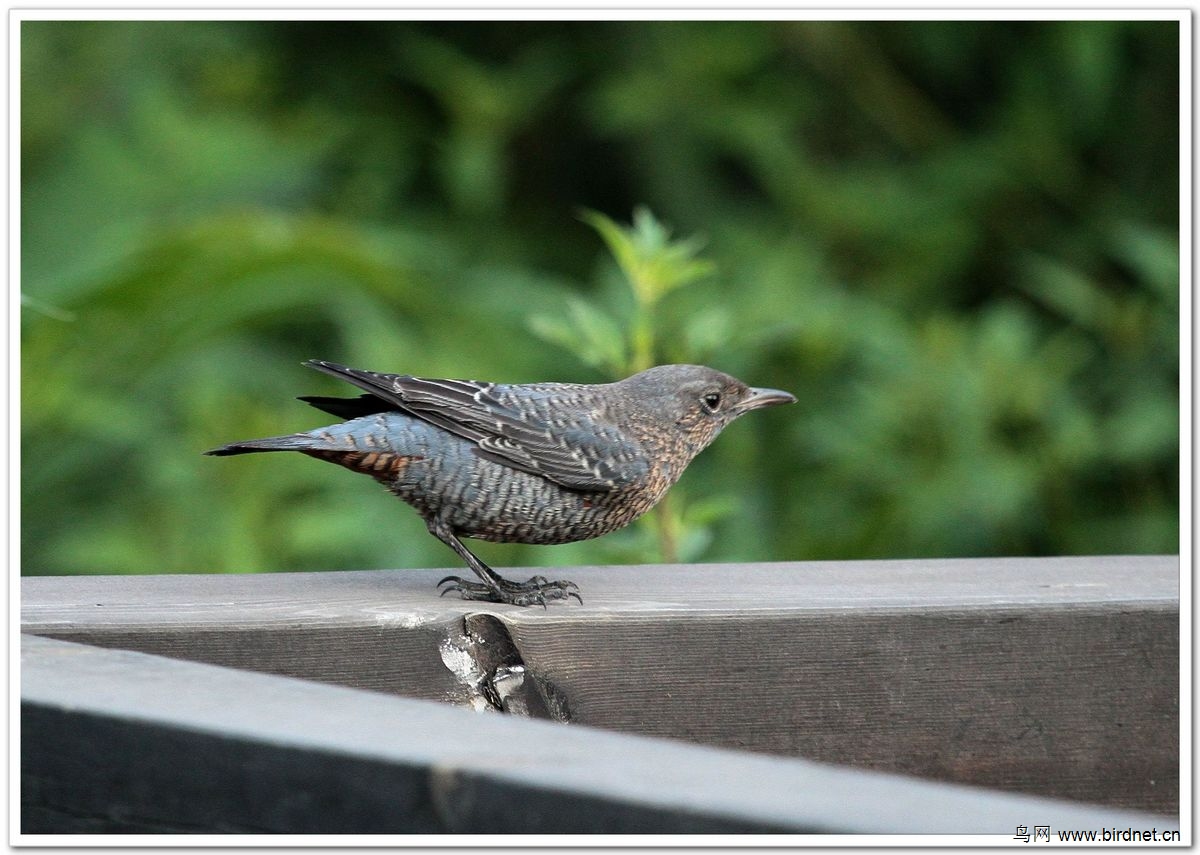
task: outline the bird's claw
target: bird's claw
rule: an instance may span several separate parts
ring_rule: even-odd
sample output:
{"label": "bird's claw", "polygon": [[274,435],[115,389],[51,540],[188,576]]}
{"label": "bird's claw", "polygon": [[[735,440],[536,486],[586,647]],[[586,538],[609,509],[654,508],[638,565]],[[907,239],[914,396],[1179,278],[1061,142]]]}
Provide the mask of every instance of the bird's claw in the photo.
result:
{"label": "bird's claw", "polygon": [[463,600],[496,602],[523,606],[538,605],[547,606],[548,601],[573,597],[582,605],[582,599],[578,591],[578,585],[568,580],[548,580],[543,576],[538,575],[522,583],[501,579],[501,584],[497,590],[488,585],[454,576],[446,576],[437,583],[442,597],[450,592],[458,592]]}
{"label": "bird's claw", "polygon": [[535,575],[524,583],[512,582],[501,578],[501,586],[509,590],[524,591],[534,588],[543,589],[579,590],[579,586],[574,582],[567,580],[549,580],[541,575]]}

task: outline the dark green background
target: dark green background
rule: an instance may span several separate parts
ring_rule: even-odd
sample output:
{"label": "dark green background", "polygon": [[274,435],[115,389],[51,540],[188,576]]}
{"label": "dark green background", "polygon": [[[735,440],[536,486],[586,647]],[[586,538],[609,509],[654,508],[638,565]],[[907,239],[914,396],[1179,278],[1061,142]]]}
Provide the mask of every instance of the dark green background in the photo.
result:
{"label": "dark green background", "polygon": [[[291,397],[349,391],[299,365],[313,356],[379,370],[509,381],[608,379],[584,354],[540,337],[556,318],[626,317],[629,301],[611,255],[578,213],[586,207],[625,222],[643,205],[681,237],[701,234],[716,273],[664,297],[655,330],[659,361],[704,361],[756,384],[793,390],[800,404],[744,418],[698,459],[676,490],[687,561],[1178,552],[1178,23],[1172,22],[405,23],[27,22],[21,25],[22,548],[24,573],[212,572],[456,565],[411,511],[365,478],[295,454],[213,460],[199,452],[227,441],[317,427],[324,417]],[[558,547],[480,546],[482,557],[501,565],[657,560],[653,531],[638,526],[597,541]]]}

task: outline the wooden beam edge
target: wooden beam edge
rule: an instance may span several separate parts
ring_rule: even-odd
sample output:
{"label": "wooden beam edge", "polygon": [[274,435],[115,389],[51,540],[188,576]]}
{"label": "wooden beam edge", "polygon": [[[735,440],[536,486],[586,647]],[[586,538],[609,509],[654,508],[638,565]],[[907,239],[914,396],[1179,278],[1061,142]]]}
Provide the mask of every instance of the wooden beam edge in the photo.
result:
{"label": "wooden beam edge", "polygon": [[[272,747],[292,757],[285,769],[301,770],[318,761],[333,772],[321,777],[335,785],[339,763],[368,762],[415,773],[428,782],[429,822],[446,831],[528,832],[627,831],[650,818],[690,818],[702,829],[785,832],[1012,835],[1017,825],[1050,824],[1058,828],[1178,828],[1175,819],[832,766],[499,715],[482,715],[447,706],[282,677],[23,635],[21,672],[23,708],[33,714],[56,710],[73,716],[82,740],[91,724],[116,722],[220,738],[228,745]],[[23,745],[23,780],[34,781],[54,759],[55,745]],[[213,759],[213,742],[205,741],[192,756],[190,774],[202,774]],[[536,815],[505,807],[522,802],[537,809]],[[79,780],[51,782],[68,788],[90,786]],[[232,793],[255,782],[229,781]],[[284,785],[278,799],[297,798]],[[607,824],[601,830],[590,826],[599,817]],[[130,788],[147,783],[128,779]]]}

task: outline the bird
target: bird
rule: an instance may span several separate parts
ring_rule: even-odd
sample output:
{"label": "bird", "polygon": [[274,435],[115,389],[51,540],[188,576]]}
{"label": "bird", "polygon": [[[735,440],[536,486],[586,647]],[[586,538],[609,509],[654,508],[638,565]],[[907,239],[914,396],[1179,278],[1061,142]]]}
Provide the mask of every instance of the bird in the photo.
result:
{"label": "bird", "polygon": [[622,528],[652,508],[682,474],[691,461],[731,422],[751,410],[796,402],[794,395],[777,389],[751,387],[729,375],[703,365],[661,364],[608,384],[547,383],[509,384],[452,379],[429,379],[357,369],[322,360],[308,360],[306,366],[345,381],[364,391],[357,397],[300,396],[299,400],[344,421],[305,432],[232,443],[204,452],[216,456],[292,450],[372,477],[420,513],[430,533],[452,549],[478,577],[478,582],[451,574],[437,583],[442,596],[453,591],[466,600],[526,606],[573,598],[583,603],[576,583],[537,575],[522,583],[504,578],[463,545],[462,538],[533,544],[559,544],[595,538]]}

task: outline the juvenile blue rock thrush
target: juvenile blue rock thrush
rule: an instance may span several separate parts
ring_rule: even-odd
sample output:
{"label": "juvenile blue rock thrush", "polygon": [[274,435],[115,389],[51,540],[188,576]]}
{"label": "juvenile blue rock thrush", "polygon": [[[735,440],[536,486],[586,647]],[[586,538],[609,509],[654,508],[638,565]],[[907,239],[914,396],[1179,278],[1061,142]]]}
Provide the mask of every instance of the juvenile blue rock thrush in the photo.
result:
{"label": "juvenile blue rock thrush", "polygon": [[507,581],[467,549],[460,536],[507,543],[554,544],[590,539],[620,529],[655,505],[691,462],[735,418],[753,409],[795,402],[793,395],[779,390],[751,388],[731,376],[700,365],[657,366],[618,382],[594,385],[551,383],[511,385],[462,380],[437,380],[359,370],[316,359],[305,364],[356,385],[368,393],[355,398],[301,397],[302,401],[347,421],[304,433],[233,443],[206,453],[216,455],[295,450],[371,476],[418,511],[431,533],[455,551],[482,581],[477,583],[454,575],[439,582],[466,599],[526,605],[579,596],[575,583],[536,576],[523,583]]}

